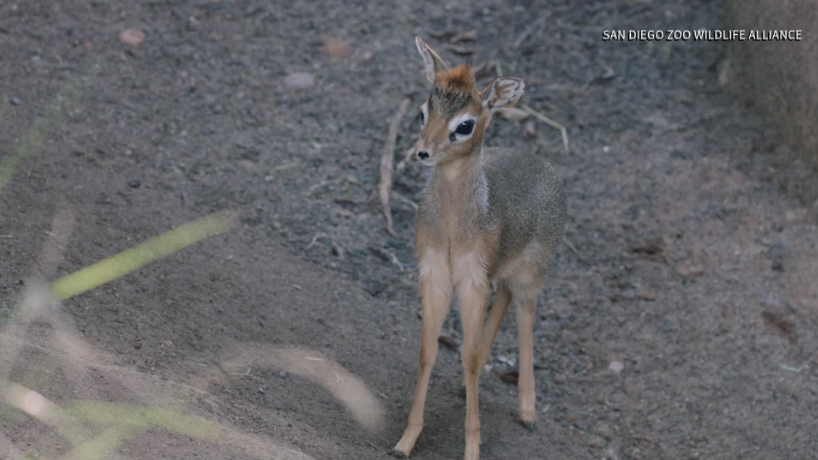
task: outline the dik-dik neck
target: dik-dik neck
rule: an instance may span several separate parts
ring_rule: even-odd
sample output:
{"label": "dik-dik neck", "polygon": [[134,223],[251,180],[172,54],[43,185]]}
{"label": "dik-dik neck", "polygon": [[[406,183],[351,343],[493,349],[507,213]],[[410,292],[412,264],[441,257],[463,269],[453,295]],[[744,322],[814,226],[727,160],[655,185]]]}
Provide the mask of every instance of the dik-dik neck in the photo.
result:
{"label": "dik-dik neck", "polygon": [[486,213],[488,209],[488,186],[481,159],[481,150],[477,152],[437,165],[427,191],[426,201],[431,215],[427,217],[437,220],[440,219],[451,224],[458,222],[464,224]]}
{"label": "dik-dik neck", "polygon": [[435,174],[436,178],[445,188],[450,190],[467,189],[475,185],[483,173],[481,160],[482,150],[481,146],[474,152],[457,158],[436,166]]}

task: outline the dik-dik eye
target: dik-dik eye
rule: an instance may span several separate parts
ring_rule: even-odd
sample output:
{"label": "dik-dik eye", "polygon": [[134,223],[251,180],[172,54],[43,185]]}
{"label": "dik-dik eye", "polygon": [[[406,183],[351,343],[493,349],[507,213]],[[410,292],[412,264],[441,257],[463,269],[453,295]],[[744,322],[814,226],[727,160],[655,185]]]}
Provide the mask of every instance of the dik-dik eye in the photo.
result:
{"label": "dik-dik eye", "polygon": [[421,107],[420,109],[419,118],[422,126],[424,125],[428,118],[428,103],[424,103]]}
{"label": "dik-dik eye", "polygon": [[470,135],[472,132],[475,124],[474,120],[468,120],[463,122],[459,125],[455,131],[456,134],[461,135]]}
{"label": "dik-dik eye", "polygon": [[448,123],[449,141],[452,143],[458,143],[468,141],[474,133],[474,129],[476,122],[476,114],[466,112],[452,118]]}

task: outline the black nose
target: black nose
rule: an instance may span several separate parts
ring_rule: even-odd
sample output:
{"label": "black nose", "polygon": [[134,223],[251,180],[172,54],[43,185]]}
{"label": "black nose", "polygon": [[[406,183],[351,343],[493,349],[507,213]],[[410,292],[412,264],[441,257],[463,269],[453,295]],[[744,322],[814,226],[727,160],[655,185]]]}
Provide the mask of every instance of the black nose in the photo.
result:
{"label": "black nose", "polygon": [[419,159],[424,160],[428,159],[429,157],[429,153],[426,151],[419,151],[418,154]]}

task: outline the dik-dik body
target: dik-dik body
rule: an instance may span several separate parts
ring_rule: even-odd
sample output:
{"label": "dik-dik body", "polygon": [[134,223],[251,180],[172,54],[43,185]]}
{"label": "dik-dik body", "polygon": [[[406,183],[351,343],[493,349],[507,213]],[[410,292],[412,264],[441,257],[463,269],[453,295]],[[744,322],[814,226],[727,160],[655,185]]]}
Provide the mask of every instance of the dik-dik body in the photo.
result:
{"label": "dik-dik body", "polygon": [[[524,81],[516,78],[499,78],[482,91],[477,88],[472,69],[464,64],[450,70],[436,53],[418,37],[415,42],[425,64],[425,75],[432,84],[431,94],[421,108],[423,131],[417,146],[416,160],[433,168],[417,213],[415,243],[418,260],[423,321],[419,370],[413,404],[403,436],[391,453],[400,458],[409,456],[423,427],[423,415],[429,379],[438,351],[438,337],[453,294],[457,294],[463,331],[461,356],[466,397],[465,460],[479,460],[480,426],[478,410],[478,378],[485,364],[502,319],[510,302],[515,306],[519,341],[519,382],[520,420],[531,429],[536,417],[533,366],[533,325],[537,300],[548,267],[563,236],[566,211],[566,199],[561,181],[552,166],[534,154],[521,150],[483,147],[483,137],[495,110],[515,105],[524,93]],[[490,317],[483,328],[492,280],[497,282],[497,290]]]}

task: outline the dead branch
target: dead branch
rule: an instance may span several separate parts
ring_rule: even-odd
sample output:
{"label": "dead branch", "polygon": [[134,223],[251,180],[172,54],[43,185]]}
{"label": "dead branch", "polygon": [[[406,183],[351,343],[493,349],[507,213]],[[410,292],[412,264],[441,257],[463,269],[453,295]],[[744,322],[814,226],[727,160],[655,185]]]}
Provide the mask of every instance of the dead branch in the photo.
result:
{"label": "dead branch", "polygon": [[417,147],[417,142],[416,142],[405,152],[404,157],[396,166],[396,170],[398,174],[402,174],[405,169],[407,165],[411,160],[412,156],[416,153]]}
{"label": "dead branch", "polygon": [[564,149],[566,154],[570,154],[569,140],[568,138],[567,131],[563,125],[554,121],[547,117],[536,111],[526,104],[521,104],[522,109],[526,111],[540,120],[552,127],[560,130],[562,138]]}
{"label": "dead branch", "polygon": [[381,159],[379,193],[382,210],[386,219],[387,226],[387,230],[392,237],[397,237],[392,225],[392,221],[390,203],[390,194],[392,187],[392,180],[395,146],[397,139],[399,125],[410,103],[410,99],[406,98],[402,102],[396,114],[390,124],[386,141]]}
{"label": "dead branch", "polygon": [[524,40],[530,35],[546,20],[548,16],[543,16],[535,21],[527,28],[520,34],[513,44],[511,48],[515,50],[518,49]]}
{"label": "dead branch", "polygon": [[392,194],[399,201],[407,205],[413,209],[415,211],[419,210],[418,209],[418,204],[409,198],[399,193],[393,191]]}

